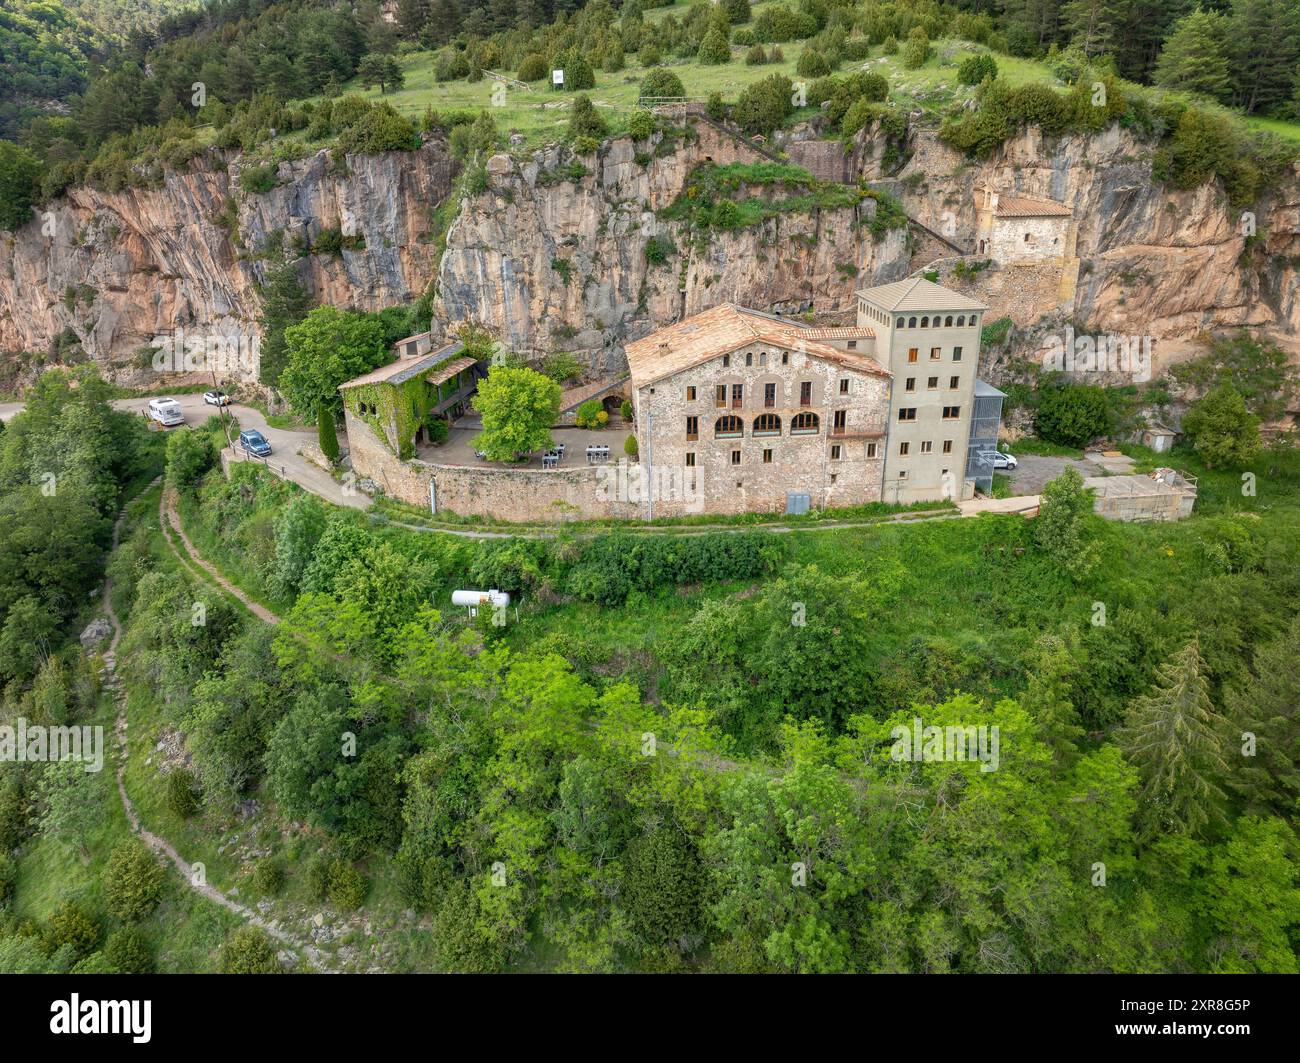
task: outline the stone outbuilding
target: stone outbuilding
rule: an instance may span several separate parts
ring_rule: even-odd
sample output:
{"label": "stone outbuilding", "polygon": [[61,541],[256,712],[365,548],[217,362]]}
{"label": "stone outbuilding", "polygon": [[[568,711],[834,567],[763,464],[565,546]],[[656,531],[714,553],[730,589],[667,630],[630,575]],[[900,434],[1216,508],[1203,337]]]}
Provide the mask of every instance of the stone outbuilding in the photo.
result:
{"label": "stone outbuilding", "polygon": [[1058,261],[1072,254],[1069,243],[1072,214],[1070,208],[1056,201],[1007,191],[999,191],[986,187],[975,190],[976,238],[975,253],[1003,265],[1029,261]]}

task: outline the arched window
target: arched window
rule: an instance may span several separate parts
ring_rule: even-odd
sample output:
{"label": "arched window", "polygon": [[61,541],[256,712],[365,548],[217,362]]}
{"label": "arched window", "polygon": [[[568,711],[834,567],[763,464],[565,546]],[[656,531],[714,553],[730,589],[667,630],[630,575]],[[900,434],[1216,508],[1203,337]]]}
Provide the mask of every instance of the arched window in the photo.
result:
{"label": "arched window", "polygon": [[743,436],[743,423],[739,417],[732,415],[724,415],[715,421],[715,438],[730,438]]}
{"label": "arched window", "polygon": [[929,320],[928,316],[921,318],[921,327],[925,328],[929,327]]}
{"label": "arched window", "polygon": [[781,432],[781,418],[774,414],[762,414],[755,418],[751,434],[756,437],[761,436],[779,436]]}
{"label": "arched window", "polygon": [[953,326],[953,319],[952,315],[947,315],[944,322],[945,327],[949,327]]}
{"label": "arched window", "polygon": [[917,324],[917,318],[913,316],[908,319],[908,328],[915,328]]}
{"label": "arched window", "polygon": [[965,324],[965,315],[959,315],[956,320],[956,327],[963,327]]}
{"label": "arched window", "polygon": [[801,412],[794,417],[791,424],[791,434],[815,434],[819,432],[819,418],[817,414],[809,412]]}

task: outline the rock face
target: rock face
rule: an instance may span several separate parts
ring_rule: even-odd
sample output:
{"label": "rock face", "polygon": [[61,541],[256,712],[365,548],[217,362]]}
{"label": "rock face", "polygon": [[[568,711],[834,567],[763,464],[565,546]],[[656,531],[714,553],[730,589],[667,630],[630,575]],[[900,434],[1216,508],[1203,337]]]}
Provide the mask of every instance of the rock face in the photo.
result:
{"label": "rock face", "polygon": [[256,338],[257,286],[266,276],[265,252],[280,239],[314,245],[324,230],[339,229],[348,240],[340,255],[310,254],[301,262],[303,284],[321,301],[372,311],[421,295],[434,270],[437,248],[431,240],[432,210],[451,190],[455,169],[442,144],[431,141],[415,152],[346,157],[346,166],[337,166],[326,151],[278,167],[276,187],[263,195],[240,192],[238,161],[228,168],[216,151],[166,175],[162,187],[108,193],[88,187],[75,188],[18,232],[0,237],[0,351],[47,353],[61,336],[74,337],[84,352],[123,379],[141,372],[134,352],[176,329]]}
{"label": "rock face", "polygon": [[[685,222],[668,222],[657,216],[688,188],[690,171],[699,163],[763,162],[761,155],[702,122],[693,137],[662,155],[652,145],[622,137],[606,143],[598,155],[577,158],[586,175],[563,180],[571,161],[566,149],[550,148],[521,163],[503,154],[488,161],[488,190],[465,202],[450,230],[439,276],[438,314],[451,324],[474,319],[490,326],[507,346],[524,353],[562,349],[590,352],[596,369],[619,368],[622,344],[667,323],[728,300],[761,308],[849,310],[855,288],[905,276],[909,257],[906,231],[893,229],[877,242],[865,226],[876,205],[785,213],[757,225],[721,234],[699,248],[688,237]],[[648,262],[645,249],[652,237],[666,237],[676,249],[661,265]]]}
{"label": "rock face", "polygon": [[[1035,308],[1040,315],[1056,314],[1097,332],[1152,336],[1156,341],[1186,342],[1202,332],[1241,327],[1264,329],[1286,345],[1300,338],[1300,163],[1272,188],[1253,219],[1259,238],[1247,240],[1250,219],[1231,207],[1216,183],[1181,192],[1151,180],[1151,150],[1116,125],[1098,135],[1062,137],[1046,143],[1033,127],[1010,141],[988,161],[973,164],[926,131],[915,134],[910,142],[911,158],[899,176],[898,190],[909,213],[933,229],[955,224],[955,242],[974,248],[973,190],[985,186],[1053,199],[1072,208],[1073,254],[1079,265],[1057,297],[1046,296]],[[1005,312],[994,293],[992,317]]]}
{"label": "rock face", "polygon": [[[486,190],[461,202],[442,249],[434,234],[433,208],[452,191],[456,167],[440,141],[414,152],[348,157],[340,168],[326,151],[279,167],[274,188],[261,195],[240,190],[240,160],[229,165],[215,152],[166,177],[162,187],[109,193],[77,187],[17,233],[0,235],[0,351],[47,353],[74,340],[123,382],[148,379],[136,351],[175,329],[254,337],[268,246],[317,246],[323,232],[337,230],[344,239],[338,255],[312,253],[300,262],[304,283],[323,302],[369,310],[411,301],[434,285],[436,315],[445,327],[473,319],[489,325],[506,345],[525,354],[567,349],[586,356],[595,372],[620,370],[624,342],[727,299],[764,309],[850,311],[855,288],[894,280],[953,252],[922,233],[891,229],[878,241],[864,224],[875,205],[791,212],[698,243],[661,212],[688,188],[691,170],[701,162],[763,161],[752,146],[703,121],[668,143],[614,139],[587,157],[553,146],[525,158],[497,155],[488,161]],[[1155,337],[1158,357],[1208,330],[1255,327],[1300,351],[1300,166],[1295,166],[1257,208],[1255,240],[1214,184],[1180,192],[1152,182],[1149,149],[1115,126],[1102,134],[1045,140],[1031,128],[983,162],[972,163],[942,144],[932,131],[914,130],[887,154],[909,159],[892,184],[913,219],[971,249],[975,239],[974,190],[984,185],[1057,199],[1073,209],[1069,256],[1056,276],[993,269],[969,282],[945,270],[941,280],[981,297],[1019,324]],[[843,160],[847,177],[880,180],[887,146],[878,129],[863,132]],[[657,235],[676,248],[661,264],[647,260],[646,245]],[[0,386],[12,385],[14,359],[0,376]],[[828,147],[813,152],[830,168]]]}

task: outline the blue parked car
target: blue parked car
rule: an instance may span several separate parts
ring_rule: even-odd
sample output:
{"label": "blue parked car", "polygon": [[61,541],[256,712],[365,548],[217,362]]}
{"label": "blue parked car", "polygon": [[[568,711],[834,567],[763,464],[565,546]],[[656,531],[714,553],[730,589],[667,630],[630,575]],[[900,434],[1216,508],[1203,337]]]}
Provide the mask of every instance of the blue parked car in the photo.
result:
{"label": "blue parked car", "polygon": [[239,445],[247,453],[256,457],[268,457],[272,452],[271,445],[258,430],[245,430],[240,432],[239,439]]}

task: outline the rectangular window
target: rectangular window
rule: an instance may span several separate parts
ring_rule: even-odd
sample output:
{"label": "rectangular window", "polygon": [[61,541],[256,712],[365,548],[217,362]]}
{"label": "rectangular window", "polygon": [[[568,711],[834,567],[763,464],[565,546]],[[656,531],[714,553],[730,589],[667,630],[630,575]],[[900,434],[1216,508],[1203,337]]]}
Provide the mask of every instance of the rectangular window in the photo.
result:
{"label": "rectangular window", "polygon": [[837,444],[831,446],[831,460],[837,461],[841,459],[842,446]]}
{"label": "rectangular window", "polygon": [[942,453],[948,454],[952,452],[952,448],[953,440],[943,440]]}
{"label": "rectangular window", "polygon": [[941,347],[931,347],[930,356],[930,360],[939,360],[941,357]]}
{"label": "rectangular window", "polygon": [[685,457],[685,467],[695,467],[696,463],[696,454],[693,452],[686,452]]}
{"label": "rectangular window", "polygon": [[733,408],[738,408],[742,406],[743,398],[743,384],[733,384],[731,394],[732,399],[731,404]]}
{"label": "rectangular window", "polygon": [[956,419],[960,417],[960,406],[944,406],[942,415],[944,419]]}
{"label": "rectangular window", "polygon": [[731,358],[730,354],[724,354],[722,362],[724,368],[729,367]]}
{"label": "rectangular window", "polygon": [[846,429],[846,415],[847,411],[843,409],[834,410],[833,421],[833,431],[837,434],[843,434]]}
{"label": "rectangular window", "polygon": [[811,405],[812,391],[812,382],[805,381],[800,383],[800,406],[806,406]]}
{"label": "rectangular window", "polygon": [[760,352],[759,359],[759,366],[766,366],[767,362],[767,352]]}
{"label": "rectangular window", "polygon": [[953,349],[953,353],[952,360],[955,362],[962,360],[962,346],[955,346]]}
{"label": "rectangular window", "polygon": [[695,401],[696,397],[696,386],[688,386],[686,389],[686,401]]}
{"label": "rectangular window", "polygon": [[764,386],[764,406],[768,408],[774,407],[776,403],[776,383],[766,383]]}
{"label": "rectangular window", "polygon": [[949,380],[949,389],[954,390],[959,389],[960,379],[958,376],[952,376]]}
{"label": "rectangular window", "polygon": [[899,422],[906,421],[914,421],[916,418],[917,408],[900,408],[898,418]]}
{"label": "rectangular window", "polygon": [[925,454],[932,453],[932,441],[926,440],[928,441],[922,441],[920,445],[920,453]]}
{"label": "rectangular window", "polygon": [[873,459],[877,457],[877,444],[874,442],[869,442],[866,446],[866,457],[869,459]]}
{"label": "rectangular window", "polygon": [[916,378],[912,377],[908,377],[905,381],[905,392],[913,392],[915,389],[915,384]]}
{"label": "rectangular window", "polygon": [[849,394],[850,382],[848,378],[842,378],[839,383],[839,394]]}
{"label": "rectangular window", "polygon": [[731,465],[739,465],[741,462],[741,450],[733,450],[731,453]]}
{"label": "rectangular window", "polygon": [[753,356],[752,352],[746,352],[746,361],[745,363],[747,367],[753,366]]}
{"label": "rectangular window", "polygon": [[686,421],[686,436],[687,440],[698,440],[698,416],[687,416]]}
{"label": "rectangular window", "polygon": [[927,378],[927,386],[929,390],[936,390],[938,387],[938,376],[932,376]]}
{"label": "rectangular window", "polygon": [[773,451],[770,447],[763,450],[763,464],[771,464],[773,459]]}
{"label": "rectangular window", "polygon": [[782,352],[781,361],[781,365],[789,365],[789,352]]}
{"label": "rectangular window", "polygon": [[899,452],[900,456],[906,456],[909,454],[910,446],[910,442],[904,441],[899,444]]}
{"label": "rectangular window", "polygon": [[848,349],[852,350],[856,349],[857,345],[857,340],[848,340],[846,345]]}
{"label": "rectangular window", "polygon": [[908,474],[907,470],[899,470],[897,475],[898,479],[902,480],[907,478]]}
{"label": "rectangular window", "polygon": [[715,386],[715,406],[719,408],[725,408],[727,403],[727,388],[725,384],[720,384]]}
{"label": "rectangular window", "polygon": [[917,348],[910,348],[908,354],[908,362],[913,363],[917,361],[919,352]]}

